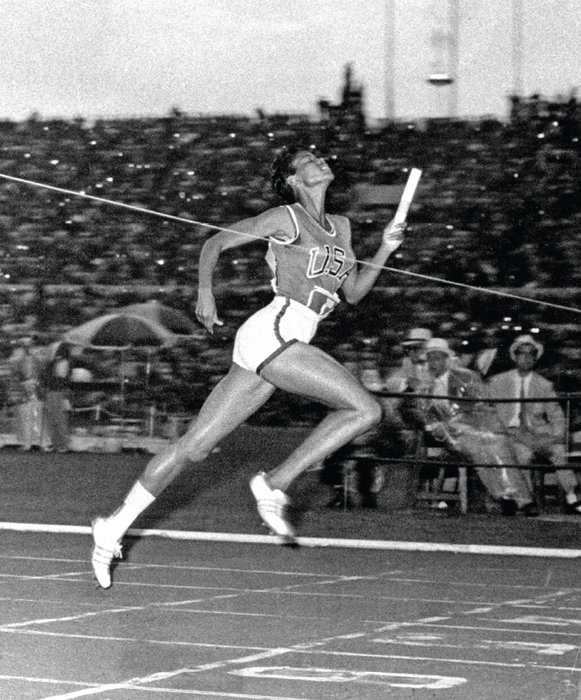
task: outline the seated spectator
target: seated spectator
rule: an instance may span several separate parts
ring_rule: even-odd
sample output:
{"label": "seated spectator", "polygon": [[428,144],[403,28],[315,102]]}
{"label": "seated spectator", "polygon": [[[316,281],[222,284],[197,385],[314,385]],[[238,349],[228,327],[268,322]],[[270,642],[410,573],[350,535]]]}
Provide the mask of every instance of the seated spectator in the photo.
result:
{"label": "seated spectator", "polygon": [[405,412],[404,394],[415,391],[427,381],[427,365],[425,353],[425,345],[433,336],[432,331],[426,328],[417,327],[409,330],[400,345],[404,352],[404,356],[399,366],[386,377],[383,390],[392,394],[402,394],[402,398],[386,397],[382,400],[384,411],[384,421],[390,426],[392,433],[397,433],[399,447],[404,457],[412,462],[409,467],[400,466],[400,473],[405,482],[403,486],[405,506],[411,507],[414,503],[418,468],[415,462],[424,463],[427,454],[422,433],[415,423],[415,419]]}
{"label": "seated spectator", "polygon": [[529,484],[519,469],[508,466],[516,464],[516,457],[493,408],[482,400],[454,402],[452,398],[486,399],[482,381],[476,372],[453,365],[450,360],[455,356],[445,339],[433,338],[426,343],[425,349],[428,369],[426,382],[418,387],[418,393],[426,396],[413,399],[417,415],[428,433],[450,451],[470,460],[477,465],[498,464],[498,468],[476,466],[477,474],[491,497],[500,503],[502,513],[509,515],[519,512],[528,516],[538,515]]}
{"label": "seated spectator", "polygon": [[429,329],[423,328],[413,328],[407,333],[405,339],[400,343],[406,354],[400,366],[386,379],[385,386],[386,391],[401,393],[408,390],[415,390],[419,385],[425,381],[427,373],[425,350],[426,343],[432,338],[432,333]]}
{"label": "seated spectator", "polygon": [[[534,402],[497,403],[496,408],[499,418],[507,429],[515,448],[518,464],[527,465],[534,459],[546,461],[557,467],[562,467],[567,463],[565,442],[566,424],[564,412],[556,400],[557,396],[552,384],[533,369],[544,352],[543,345],[529,335],[521,335],[512,343],[509,353],[515,368],[493,376],[489,379],[489,396],[494,399],[540,399]],[[556,469],[556,477],[565,494],[565,509],[568,513],[581,515],[581,502],[578,496],[578,482],[575,472],[570,469]]]}

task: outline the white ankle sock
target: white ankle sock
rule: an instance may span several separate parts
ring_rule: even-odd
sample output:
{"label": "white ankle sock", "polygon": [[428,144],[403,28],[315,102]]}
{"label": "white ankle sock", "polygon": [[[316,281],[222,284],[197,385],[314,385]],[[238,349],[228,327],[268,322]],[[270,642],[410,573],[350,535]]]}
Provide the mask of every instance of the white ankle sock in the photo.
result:
{"label": "white ankle sock", "polygon": [[567,504],[571,505],[577,502],[578,498],[574,492],[570,492],[572,493],[567,493],[565,497],[566,499]]}
{"label": "white ankle sock", "polygon": [[154,502],[156,497],[146,490],[139,481],[136,481],[124,500],[124,504],[107,519],[108,524],[115,539],[120,539],[126,532],[139,515],[149,507]]}

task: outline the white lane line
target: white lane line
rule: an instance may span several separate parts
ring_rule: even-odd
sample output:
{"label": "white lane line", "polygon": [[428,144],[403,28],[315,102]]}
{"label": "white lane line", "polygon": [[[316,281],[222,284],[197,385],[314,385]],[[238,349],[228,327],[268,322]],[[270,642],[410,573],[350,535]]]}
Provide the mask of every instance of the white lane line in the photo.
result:
{"label": "white lane line", "polygon": [[[508,627],[500,627],[467,625],[437,624],[432,623],[428,624],[420,622],[419,624],[430,628],[447,629],[453,629],[479,633],[484,632],[500,632],[514,635],[516,631],[520,635],[533,634],[539,636],[546,634],[551,636],[576,637],[581,637],[581,632],[561,632],[554,629],[531,629]],[[384,626],[378,631],[391,631],[406,627],[414,626],[419,623],[411,622],[406,623],[391,623]],[[482,621],[491,622],[487,618]]]}
{"label": "white lane line", "polygon": [[[91,618],[108,614],[117,614],[131,612],[139,612],[154,609],[167,609],[189,605],[236,598],[250,594],[281,593],[286,590],[306,585],[306,583],[297,583],[282,587],[271,587],[266,589],[246,590],[220,594],[206,597],[187,600],[152,603],[145,605],[102,609],[95,611],[79,613],[79,614],[60,617],[42,618],[11,623],[0,626],[0,631],[17,628],[45,624],[75,621]],[[325,585],[337,582],[337,578],[320,581],[316,581],[316,585]]]}
{"label": "white lane line", "polygon": [[[280,696],[270,695],[266,696],[258,694],[232,693],[221,691],[208,691],[189,689],[182,689],[158,687],[157,686],[153,689],[145,688],[137,685],[137,689],[155,693],[162,693],[172,695],[182,695],[199,697],[217,698],[221,699],[226,698],[231,698],[235,700],[309,700],[309,698],[303,697],[299,698],[286,696]],[[41,700],[67,700],[68,696],[59,696],[52,698],[46,698]]]}
{"label": "white lane line", "polygon": [[[319,641],[301,645],[297,645],[294,651],[304,653],[311,652],[311,653],[315,652],[315,646],[323,645],[329,642],[331,640],[319,640]],[[424,624],[429,625],[439,621],[443,621],[450,618],[426,618],[425,620],[412,623],[414,626]],[[366,637],[369,633],[355,633],[334,638],[332,639],[354,639]],[[282,650],[272,650],[268,652],[261,652],[263,653],[274,654],[278,655],[282,653],[288,653],[292,649],[286,649]],[[334,584],[341,582],[341,578],[334,578],[334,579],[316,583],[324,585],[331,583]],[[280,589],[268,588],[257,592],[281,592]],[[474,662],[463,660],[455,660],[459,663],[474,663]],[[422,657],[409,657],[411,660],[421,660]],[[395,658],[399,659],[408,657],[398,656],[388,657],[389,658]],[[518,601],[511,601],[514,603],[525,603],[523,599]],[[125,610],[143,609],[143,607],[137,608],[126,608]],[[51,622],[56,620],[52,618],[49,620],[44,620],[41,622]],[[124,609],[118,609],[111,612],[122,612]],[[542,667],[545,668],[557,668],[561,671],[562,667]],[[356,581],[365,577],[354,577]],[[61,618],[61,620],[66,620],[72,618]],[[304,583],[302,584],[295,584],[295,588],[298,585],[305,585]],[[100,613],[91,613],[90,616],[94,615]],[[90,694],[95,694],[93,690],[91,690]],[[437,661],[441,661],[441,659],[432,659]],[[75,695],[75,697],[83,697],[80,695]],[[258,591],[250,591],[252,594]],[[26,623],[15,623],[18,624],[28,624]],[[194,601],[198,603],[203,601]],[[34,622],[30,622],[29,624],[34,624]],[[163,604],[165,608],[167,604]],[[255,656],[252,660],[256,660]],[[203,667],[208,669],[208,666]],[[87,693],[83,692],[84,696]]]}
{"label": "white lane line", "polygon": [[[184,612],[190,612],[183,606],[212,602],[217,600],[232,599],[244,595],[257,593],[274,592],[278,594],[288,592],[292,589],[308,584],[304,582],[275,588],[252,590],[246,589],[242,592],[230,593],[184,601],[153,603],[146,606],[136,606],[116,608],[107,608],[71,616],[44,618],[8,624],[0,628],[0,631],[8,631],[19,628],[55,623],[73,621],[109,614],[141,611],[154,608],[171,611],[178,607]],[[435,617],[413,622],[393,622],[383,626],[379,631],[391,631],[405,627],[423,625],[432,625],[438,622],[443,622],[450,619],[450,617]],[[317,586],[339,583],[343,580],[358,580],[362,577],[342,577],[315,582]],[[503,605],[512,605],[531,604],[530,599],[509,601],[493,605],[492,609],[496,610]],[[192,612],[210,615],[217,614],[226,615],[230,613],[222,611],[200,610],[196,608]],[[560,595],[565,595],[566,591],[559,591],[541,597],[545,600]],[[378,624],[378,620],[364,620],[365,623]],[[246,613],[238,613],[242,616]],[[452,627],[450,624],[444,627]],[[475,611],[468,611],[468,614]]]}
{"label": "white lane line", "polygon": [[8,675],[0,675],[0,681],[17,681],[21,682],[54,685],[60,685],[81,686],[84,688],[92,684],[82,682],[78,682],[67,680],[62,680],[50,678],[24,676]]}
{"label": "white lane line", "polygon": [[[581,607],[569,606],[546,606],[536,601],[547,600],[553,597],[576,593],[575,589],[564,591],[558,591],[549,596],[542,598],[525,599],[521,602],[513,601],[504,601],[462,600],[447,598],[437,598],[402,596],[390,596],[386,595],[374,596],[370,594],[344,593],[325,591],[303,591],[274,589],[283,595],[316,597],[334,599],[342,599],[365,600],[378,602],[391,601],[404,604],[415,603],[462,606],[478,606],[470,610],[461,612],[459,614],[473,614],[489,612],[501,606],[509,604],[514,607],[541,609],[567,610],[572,612],[581,611]],[[234,594],[250,594],[263,592],[264,589],[237,588],[218,586],[203,586],[168,584],[153,584],[124,581],[117,581],[115,587],[142,587],[176,588],[180,590],[211,591],[230,591]],[[3,596],[0,601],[11,602],[28,602],[61,605],[70,605],[61,599],[15,598]],[[78,602],[77,605],[96,608],[101,607],[99,603]],[[74,583],[86,585],[87,580],[74,581]],[[125,568],[130,569],[133,565],[127,564]],[[339,577],[334,583],[342,583]],[[15,578],[27,579],[28,578],[19,576]]]}
{"label": "white lane line", "polygon": [[[137,689],[155,693],[162,693],[172,695],[182,695],[199,697],[218,698],[231,698],[237,700],[310,700],[302,695],[300,698],[285,696],[277,696],[269,694],[268,696],[257,694],[233,693],[222,691],[208,691],[189,689],[182,689],[158,687],[157,686],[153,689],[145,688],[141,686],[136,686]],[[77,696],[70,696],[55,696],[51,698],[46,698],[41,700],[66,700],[71,697],[79,697]]]}
{"label": "white lane line", "polygon": [[0,631],[2,631],[36,625],[75,621],[86,619],[109,614],[117,614],[131,612],[141,612],[147,610],[168,608],[180,606],[219,600],[238,596],[234,596],[227,594],[183,601],[155,602],[140,606],[128,606],[124,607],[108,608],[61,617],[46,618],[42,618],[0,625]]}
{"label": "white lane line", "polygon": [[[299,582],[282,586],[272,586],[264,588],[239,588],[219,586],[201,586],[174,584],[167,584],[127,581],[116,581],[115,587],[167,589],[210,591],[230,591],[230,596],[233,598],[240,596],[271,593],[279,595],[285,594],[289,595],[312,596],[320,595],[326,597],[342,597],[344,594],[324,593],[319,593],[315,591],[296,591],[291,589],[301,588],[305,586],[319,586],[340,584],[348,580],[359,580],[363,577],[336,577],[310,582]],[[367,596],[355,596],[361,598],[367,598]]]}
{"label": "white lane line", "polygon": [[[542,548],[534,547],[418,542],[350,539],[344,538],[328,538],[300,537],[297,542],[304,547],[331,547],[355,549],[438,552],[473,554],[560,558],[581,558],[581,549]],[[142,537],[152,536],[178,540],[207,541],[238,543],[269,544],[280,546],[280,540],[270,535],[255,535],[232,533],[204,532],[158,529],[130,529],[127,535]],[[90,526],[79,526],[9,522],[0,522],[0,530],[6,530],[22,532],[44,532],[64,534],[79,534],[88,535],[92,532]]]}
{"label": "white lane line", "polygon": [[[462,659],[442,659],[437,657],[393,655],[363,654],[348,652],[337,652],[321,649],[321,647],[332,642],[356,639],[362,639],[385,630],[386,626],[385,625],[372,631],[343,634],[277,649],[264,650],[236,659],[232,659],[204,665],[195,669],[182,669],[176,673],[186,673],[200,672],[206,670],[214,670],[233,664],[248,663],[285,654],[294,653],[311,654],[316,653],[325,655],[366,658],[381,658],[393,660],[426,661],[442,663],[492,667],[515,668],[530,668],[529,664],[478,661]],[[105,685],[98,688],[88,688],[59,696],[53,696],[44,700],[71,700],[82,697],[94,696],[112,690],[132,687],[136,687],[134,680],[129,682]],[[441,625],[436,623],[444,622],[451,618],[443,617],[428,617],[414,622],[398,623],[392,623],[386,628],[391,629],[404,627],[433,626],[449,629],[457,629],[462,627],[451,625]],[[538,669],[577,672],[581,669],[560,666],[534,665]],[[159,675],[145,677],[159,679]],[[481,632],[483,628],[470,628]]]}
{"label": "white lane line", "polygon": [[[275,648],[244,656],[201,665],[193,668],[187,668],[176,671],[156,674],[123,682],[105,685],[95,688],[87,688],[62,695],[48,697],[42,700],[73,700],[77,698],[99,695],[112,690],[131,689],[138,689],[143,685],[148,685],[161,679],[186,674],[191,674],[222,669],[232,665],[246,664],[273,658],[288,654],[306,652],[310,653],[319,647],[332,642],[364,637],[368,633],[352,633],[333,636],[280,648]],[[232,694],[225,694],[229,697],[250,698],[259,696]],[[269,700],[278,700],[274,696],[263,696]],[[216,693],[216,695],[224,695],[224,693]]]}
{"label": "white lane line", "polygon": [[16,629],[13,628],[0,630],[7,633],[62,638],[80,641],[88,640],[95,641],[113,642],[159,646],[167,646],[218,649],[243,651],[246,652],[261,652],[266,651],[270,648],[256,646],[199,642],[195,642],[172,640],[162,640],[127,637],[57,632],[42,630]]}
{"label": "white lane line", "polygon": [[505,662],[484,661],[471,659],[443,658],[439,657],[378,654],[361,653],[326,650],[315,650],[310,653],[326,656],[354,657],[355,658],[418,661],[434,662],[451,664],[498,667],[503,668],[526,668],[530,670],[544,670],[563,671],[581,673],[581,667],[577,666],[572,667],[566,666],[553,666],[527,662],[523,663],[515,662],[511,663]]}
{"label": "white lane line", "polygon": [[[178,564],[139,563],[140,568],[182,570],[196,572],[219,572],[287,576],[311,578],[328,577],[335,574],[325,573],[308,572],[293,570],[265,569],[244,568],[236,567],[198,566],[194,565]],[[14,555],[0,554],[0,560],[30,561],[37,562],[41,561],[48,562],[81,563],[87,563],[87,559],[21,555]],[[344,574],[336,573],[337,578],[346,576]],[[399,574],[404,572],[398,571],[393,571],[392,574]]]}
{"label": "white lane line", "polygon": [[[454,586],[466,588],[495,588],[525,590],[546,589],[545,585],[502,583],[492,583],[452,581],[444,580],[436,582],[431,578],[404,577],[402,571],[381,572],[373,576],[345,576],[340,574],[316,573],[295,571],[234,568],[226,567],[207,567],[167,564],[150,564],[125,562],[124,568],[128,570],[150,569],[173,570],[182,570],[196,572],[225,572],[287,576],[291,577],[322,578],[336,577],[337,582],[352,580],[380,580],[386,583],[413,583],[423,585],[447,587]],[[91,575],[90,569],[77,572],[36,576],[0,573],[0,578],[33,579],[53,578],[57,580],[65,580],[68,575]],[[18,555],[0,555],[0,559],[75,563],[83,563],[87,560],[46,557],[34,557]],[[159,587],[191,588],[197,590],[225,589],[225,587],[197,586],[182,586],[175,584],[151,584],[119,581],[116,585]],[[376,600],[391,600],[430,601],[433,599],[409,598],[402,598],[390,596],[375,596]],[[368,598],[368,595],[343,593],[345,594],[329,594],[358,598]],[[564,593],[578,593],[581,588],[570,587]],[[461,604],[466,604],[468,601],[452,601]],[[248,590],[230,587],[229,590]],[[299,592],[290,593],[297,595],[307,595]],[[76,583],[85,583],[85,581],[72,581]],[[313,595],[326,595],[319,593],[313,593]]]}
{"label": "white lane line", "polygon": [[87,569],[85,569],[80,571],[64,572],[54,574],[36,575],[14,574],[8,574],[4,573],[0,574],[0,578],[23,580],[36,581],[34,580],[43,581],[53,580],[60,581],[73,577],[84,576],[91,572]]}
{"label": "white lane line", "polygon": [[142,606],[133,606],[131,607],[126,607],[102,610],[82,613],[75,615],[71,615],[62,617],[44,618],[4,624],[0,626],[0,632],[30,626],[82,620],[107,614],[117,614],[135,611],[140,611],[146,609]]}
{"label": "white lane line", "polygon": [[[128,563],[127,565],[134,568],[153,569],[198,572],[250,574],[312,578],[328,578],[335,575],[339,580],[344,579],[348,580],[352,577],[339,573],[321,573],[295,570],[263,569],[232,567],[202,566],[179,564],[167,564],[145,563],[134,564]],[[0,560],[7,560],[39,562],[62,562],[70,564],[87,563],[87,559],[78,559],[37,556],[0,554]],[[398,570],[386,572],[381,572],[375,576],[359,576],[354,578],[373,579],[387,575],[403,575],[404,571]]]}
{"label": "white lane line", "polygon": [[[114,586],[138,587],[166,589],[186,590],[229,590],[235,592],[248,590],[239,588],[224,586],[194,585],[182,584],[151,583],[143,582],[117,581]],[[92,572],[88,569],[83,572],[85,579],[68,579],[65,574],[52,576],[50,580],[86,585],[91,582],[93,576]],[[0,573],[0,578],[27,581],[44,580],[44,577]],[[132,571],[141,567],[130,564],[124,564],[124,571]],[[102,594],[108,595],[109,591]],[[87,577],[91,577],[89,581]]]}
{"label": "white lane line", "polygon": [[[469,588],[502,589],[522,591],[532,591],[537,590],[545,592],[545,587],[541,585],[530,584],[500,583],[491,582],[461,581],[454,579],[450,579],[434,580],[433,578],[403,577],[385,578],[386,583],[395,583],[416,584],[434,587],[444,587],[449,588],[453,587],[464,588]],[[566,589],[569,592],[580,592],[581,588],[571,586]]]}
{"label": "white lane line", "polygon": [[[275,569],[254,569],[227,567],[219,567],[186,565],[170,564],[172,565],[158,564],[143,564],[143,568],[159,569],[163,570],[169,568],[173,570],[181,570],[195,572],[206,572],[254,574],[280,576],[285,576],[301,578],[327,578],[331,576],[335,576],[340,580],[348,580],[352,577],[339,573],[335,574],[331,573],[323,573],[296,571],[291,571]],[[356,578],[366,578],[363,575]]]}
{"label": "white lane line", "polygon": [[[572,592],[568,590],[559,590],[532,598],[526,599],[512,600],[502,601],[484,606],[465,611],[458,613],[462,615],[485,614],[491,612],[498,612],[500,608],[506,607],[531,609],[544,609],[545,604],[568,595]],[[556,606],[547,606],[550,611]]]}
{"label": "white lane line", "polygon": [[[32,603],[46,605],[53,605],[71,608],[72,604],[70,600],[62,599],[57,600],[49,598],[30,598],[8,597],[0,597],[0,602],[25,603]],[[95,609],[103,608],[103,604],[95,602],[75,601],[74,605],[80,607],[87,607]]]}
{"label": "white lane line", "polygon": [[534,642],[492,639],[483,639],[463,641],[457,640],[453,635],[416,632],[401,632],[391,636],[383,636],[371,640],[380,645],[388,645],[419,648],[436,648],[461,649],[464,653],[475,650],[481,650],[499,652],[529,652],[536,655],[553,656],[562,656],[571,652],[580,650],[579,646],[571,644]]}
{"label": "white lane line", "polygon": [[[369,637],[369,633],[357,633],[336,636],[325,640],[317,640],[307,643],[299,643],[288,648],[275,650],[253,647],[195,642],[183,642],[163,640],[145,640],[128,637],[110,637],[89,635],[58,633],[29,630],[6,630],[10,632],[68,638],[80,640],[92,640],[109,642],[136,643],[167,646],[220,649],[233,649],[243,651],[252,651],[256,653],[243,658],[249,661],[264,659],[266,654],[271,659],[274,650],[276,656],[285,653],[295,653],[303,655],[315,655],[369,659],[402,660],[439,662],[443,663],[514,668],[528,668],[552,670],[581,672],[581,667],[558,666],[524,663],[515,663],[421,656],[412,656],[328,650],[317,648],[330,642]],[[242,663],[247,661],[235,660],[219,663]],[[491,630],[486,627],[486,631],[495,631],[510,632],[513,630]],[[477,631],[481,628],[460,628]],[[412,622],[406,626],[414,626]],[[372,633],[379,633],[378,629]],[[194,668],[187,671],[193,672]]]}
{"label": "white lane line", "polygon": [[112,691],[124,689],[139,688],[140,685],[146,685],[178,676],[183,674],[188,669],[181,669],[169,672],[160,672],[143,677],[130,679],[120,683],[114,683],[97,686],[88,687],[68,693],[50,696],[42,700],[71,700],[75,698],[87,697],[93,695],[98,695]]}

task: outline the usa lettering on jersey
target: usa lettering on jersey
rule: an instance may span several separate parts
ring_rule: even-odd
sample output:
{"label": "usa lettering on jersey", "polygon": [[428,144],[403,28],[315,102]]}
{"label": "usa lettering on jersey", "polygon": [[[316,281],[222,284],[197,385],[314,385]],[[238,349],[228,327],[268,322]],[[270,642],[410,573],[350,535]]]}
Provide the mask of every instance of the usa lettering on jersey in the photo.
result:
{"label": "usa lettering on jersey", "polygon": [[322,275],[329,275],[341,280],[348,274],[351,266],[346,266],[345,262],[347,254],[346,249],[336,246],[325,244],[322,249],[318,247],[311,248],[309,252],[309,262],[306,274],[307,278],[312,279],[316,278]]}

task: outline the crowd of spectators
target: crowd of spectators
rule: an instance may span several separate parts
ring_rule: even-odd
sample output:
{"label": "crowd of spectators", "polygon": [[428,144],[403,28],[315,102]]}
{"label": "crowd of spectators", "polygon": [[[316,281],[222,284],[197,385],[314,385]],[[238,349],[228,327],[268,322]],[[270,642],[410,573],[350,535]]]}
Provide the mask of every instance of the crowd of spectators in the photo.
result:
{"label": "crowd of spectators", "polygon": [[[375,243],[393,207],[388,203],[373,210],[361,208],[354,193],[360,185],[404,185],[410,166],[423,169],[422,183],[412,210],[406,242],[392,264],[402,272],[384,271],[375,291],[355,310],[344,305],[322,325],[318,342],[341,360],[381,371],[397,360],[393,350],[411,321],[471,346],[497,345],[502,334],[538,329],[547,336],[554,379],[565,390],[577,389],[574,367],[579,359],[576,312],[441,284],[424,276],[478,287],[499,289],[577,309],[581,290],[581,204],[575,195],[581,184],[578,111],[570,100],[561,111],[537,109],[532,116],[513,106],[512,119],[434,120],[345,129],[327,121],[298,116],[193,117],[174,110],[165,118],[44,120],[37,114],[22,122],[0,121],[0,173],[60,189],[51,189],[0,177],[0,312],[5,344],[15,335],[33,332],[50,342],[64,331],[117,306],[154,297],[192,315],[199,249],[213,226],[224,226],[274,205],[267,172],[275,150],[292,141],[310,145],[329,159],[336,176],[329,209],[349,216],[353,222],[356,254],[362,259]],[[262,242],[227,254],[220,268],[218,300],[225,330],[211,340],[201,335],[190,347],[200,374],[214,382],[229,365],[230,341],[240,321],[264,303],[270,292]],[[290,412],[304,418],[312,408],[294,406]],[[281,422],[290,417],[277,409]],[[141,210],[170,215],[167,219]]]}

